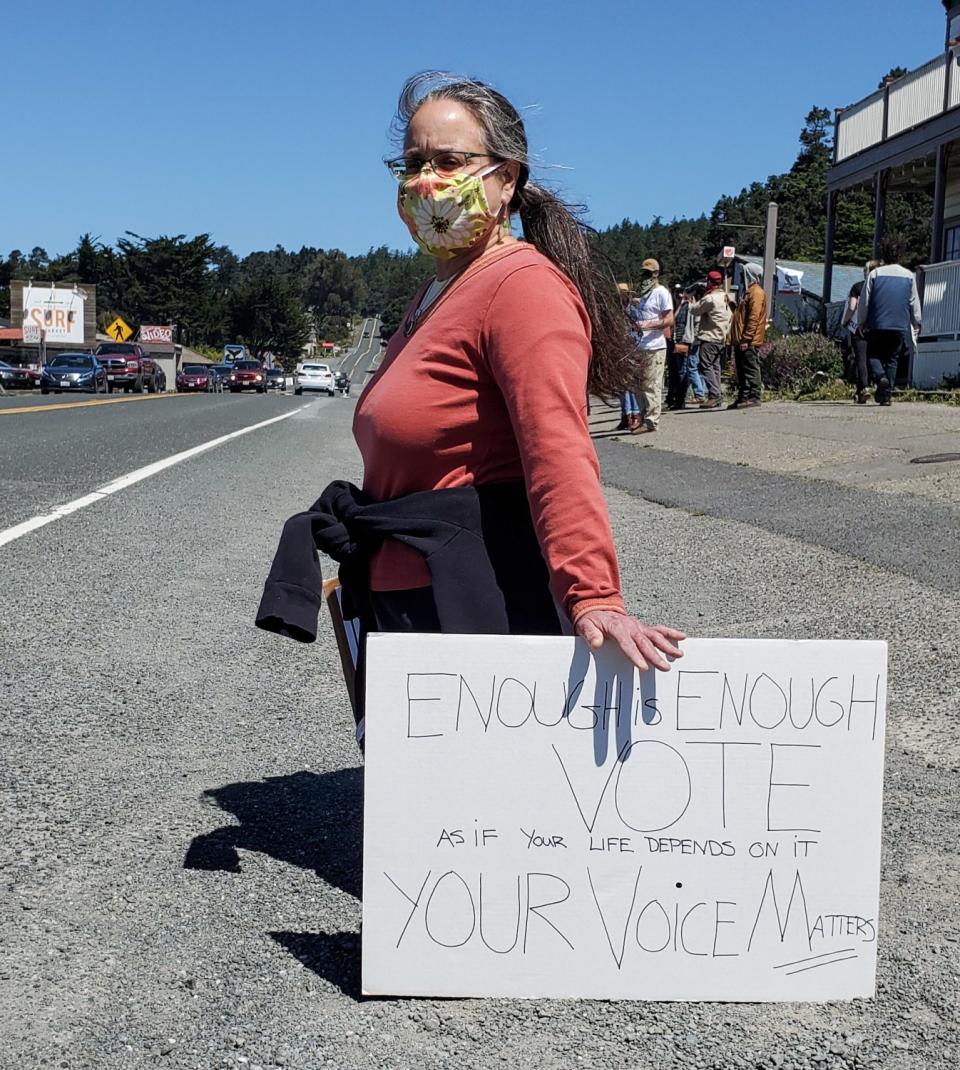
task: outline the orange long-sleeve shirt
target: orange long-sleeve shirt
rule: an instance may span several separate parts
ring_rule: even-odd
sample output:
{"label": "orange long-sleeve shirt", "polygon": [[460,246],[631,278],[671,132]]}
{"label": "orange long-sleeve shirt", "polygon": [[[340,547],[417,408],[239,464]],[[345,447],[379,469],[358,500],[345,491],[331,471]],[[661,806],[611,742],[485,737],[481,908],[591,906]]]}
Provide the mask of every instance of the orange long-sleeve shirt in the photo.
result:
{"label": "orange long-sleeve shirt", "polygon": [[[432,306],[409,338],[401,327],[392,337],[382,365],[361,395],[354,418],[354,433],[364,461],[364,490],[380,501],[420,491],[525,479],[534,524],[551,579],[552,593],[574,621],[589,608],[606,608],[623,612],[617,561],[587,420],[586,389],[590,352],[590,322],[578,291],[568,278],[530,244],[516,242],[474,263]],[[374,590],[396,590],[430,585],[429,572],[421,556],[398,542],[387,542],[373,561],[370,584]]]}

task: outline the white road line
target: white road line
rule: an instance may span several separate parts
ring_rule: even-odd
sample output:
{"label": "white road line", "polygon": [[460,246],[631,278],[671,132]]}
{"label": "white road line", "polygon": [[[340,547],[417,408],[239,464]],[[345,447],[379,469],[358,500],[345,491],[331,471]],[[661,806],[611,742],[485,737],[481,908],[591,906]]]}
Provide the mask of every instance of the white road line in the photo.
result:
{"label": "white road line", "polygon": [[359,360],[359,354],[360,348],[363,342],[363,332],[367,330],[368,317],[362,321],[361,330],[361,336],[354,350],[345,356],[341,361],[341,369],[353,357],[354,363],[347,373],[351,377],[355,372],[357,364]]}
{"label": "white road line", "polygon": [[[374,343],[373,328],[371,327],[366,349],[362,353],[360,352],[363,340],[362,336],[352,355],[354,359],[353,364],[348,373],[351,377],[356,374],[361,360],[370,356],[374,349]],[[364,319],[362,326],[362,331],[366,331],[368,322],[375,324],[378,322],[377,317]],[[350,354],[341,361],[341,369],[350,356]]]}
{"label": "white road line", "polygon": [[119,492],[143,480],[227,442],[257,430],[290,418],[311,405],[307,404],[281,415],[240,429],[193,447],[128,473],[88,494],[58,507],[49,513],[36,516],[0,532],[0,547],[12,542],[27,534]]}

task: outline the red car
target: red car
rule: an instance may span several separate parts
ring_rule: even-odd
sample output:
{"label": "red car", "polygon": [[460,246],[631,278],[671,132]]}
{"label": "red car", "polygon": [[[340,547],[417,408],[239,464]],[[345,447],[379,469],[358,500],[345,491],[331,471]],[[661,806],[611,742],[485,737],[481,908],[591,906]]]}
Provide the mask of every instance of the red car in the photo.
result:
{"label": "red car", "polygon": [[229,388],[232,393],[237,393],[247,389],[253,389],[259,393],[266,393],[267,385],[266,369],[261,362],[253,360],[242,360],[233,364],[228,381]]}
{"label": "red car", "polygon": [[176,392],[206,391],[210,390],[210,372],[205,366],[195,365],[184,365],[176,375]]}
{"label": "red car", "polygon": [[112,342],[98,345],[94,354],[107,373],[108,392],[121,388],[126,392],[133,391],[141,394],[145,387],[150,394],[158,391],[159,369],[155,361],[148,357],[139,344]]}
{"label": "red car", "polygon": [[12,356],[8,357],[10,369],[3,379],[3,386],[30,389],[40,384],[41,370],[39,363],[30,362],[31,358]]}

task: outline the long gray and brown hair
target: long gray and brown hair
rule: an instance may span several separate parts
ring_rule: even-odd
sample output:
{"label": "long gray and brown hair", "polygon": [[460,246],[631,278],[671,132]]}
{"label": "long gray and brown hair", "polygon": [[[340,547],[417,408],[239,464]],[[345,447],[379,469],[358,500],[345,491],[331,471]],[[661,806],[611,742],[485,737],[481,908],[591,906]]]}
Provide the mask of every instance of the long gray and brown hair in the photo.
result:
{"label": "long gray and brown hair", "polygon": [[614,278],[604,264],[592,240],[594,232],[582,219],[583,207],[564,202],[556,194],[531,180],[528,144],[524,124],[515,107],[502,94],[483,82],[446,72],[424,71],[409,78],[402,88],[392,131],[401,146],[410,122],[420,106],[429,100],[452,99],[470,110],[480,124],[489,154],[521,165],[516,190],[508,210],[520,216],[524,237],[570,278],[580,292],[592,325],[592,357],[588,386],[591,391],[605,398],[629,388],[632,379],[625,320]]}

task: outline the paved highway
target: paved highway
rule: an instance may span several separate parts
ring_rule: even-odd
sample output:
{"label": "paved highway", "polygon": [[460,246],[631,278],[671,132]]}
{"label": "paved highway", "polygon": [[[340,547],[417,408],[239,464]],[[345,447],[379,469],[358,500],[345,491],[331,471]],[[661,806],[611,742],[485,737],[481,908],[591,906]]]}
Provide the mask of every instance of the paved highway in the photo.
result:
{"label": "paved highway", "polygon": [[[702,635],[889,638],[891,670],[879,996],[876,1001],[805,1008],[359,999],[361,773],[330,629],[311,647],[257,632],[251,623],[283,519],[309,504],[331,478],[359,479],[361,463],[348,433],[356,399],[197,395],[72,406],[57,398],[36,413],[25,399],[0,399],[0,530],[21,532],[0,547],[3,574],[0,753],[0,1065],[90,1067],[472,1067],[769,1066],[768,1055],[812,1067],[813,1052],[855,1048],[862,1061],[817,1065],[922,1067],[948,1042],[956,991],[944,982],[947,956],[956,946],[957,810],[955,726],[960,675],[952,649],[960,616],[954,590],[918,578],[915,552],[902,569],[889,555],[854,553],[858,526],[834,523],[827,541],[805,522],[787,533],[770,520],[771,511],[802,502],[802,479],[766,482],[734,464],[713,464],[698,481],[688,460],[607,441],[602,453],[628,603],[638,612]],[[890,1020],[917,1058],[906,1062],[891,1047]],[[371,338],[347,357],[360,366],[375,353]],[[749,494],[757,499],[756,523],[743,503]],[[919,539],[933,539],[925,520],[916,524]]]}
{"label": "paved highway", "polygon": [[37,399],[22,397],[0,399],[0,528],[5,529],[52,507],[59,506],[152,463],[271,418],[299,410],[307,400],[288,394],[193,394],[136,395],[115,399],[74,396]]}
{"label": "paved highway", "polygon": [[353,350],[344,355],[339,364],[339,370],[346,372],[350,377],[355,386],[361,387],[371,366],[379,355],[380,351],[379,320],[375,317],[363,320],[360,338]]}

